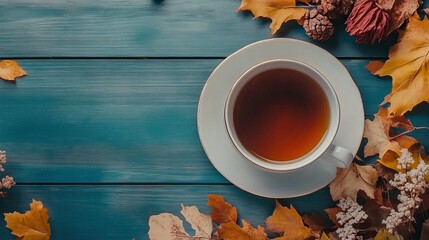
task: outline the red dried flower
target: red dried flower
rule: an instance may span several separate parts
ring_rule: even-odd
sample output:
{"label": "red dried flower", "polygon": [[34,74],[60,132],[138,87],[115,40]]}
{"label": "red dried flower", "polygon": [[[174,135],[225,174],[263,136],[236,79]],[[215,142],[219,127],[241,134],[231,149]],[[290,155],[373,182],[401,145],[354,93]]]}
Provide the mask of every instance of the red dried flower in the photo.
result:
{"label": "red dried flower", "polygon": [[350,33],[351,36],[357,36],[356,41],[358,43],[362,43],[366,44],[371,43],[380,42],[387,37],[389,33],[390,19],[390,15],[377,6],[373,0],[358,0],[352,10],[346,22],[346,31]]}

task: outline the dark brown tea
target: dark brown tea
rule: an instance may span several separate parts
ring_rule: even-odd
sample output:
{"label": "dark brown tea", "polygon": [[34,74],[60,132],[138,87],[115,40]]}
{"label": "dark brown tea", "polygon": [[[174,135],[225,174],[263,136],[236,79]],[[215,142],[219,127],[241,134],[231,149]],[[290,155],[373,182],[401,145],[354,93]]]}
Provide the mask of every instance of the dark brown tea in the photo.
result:
{"label": "dark brown tea", "polygon": [[319,142],[323,137],[329,125],[330,117],[328,100],[322,88],[309,76],[301,72],[289,69],[273,69],[261,73],[252,78],[241,90],[234,105],[233,118],[235,131],[242,145],[250,152],[257,156],[274,161],[286,161],[296,159],[310,152]]}

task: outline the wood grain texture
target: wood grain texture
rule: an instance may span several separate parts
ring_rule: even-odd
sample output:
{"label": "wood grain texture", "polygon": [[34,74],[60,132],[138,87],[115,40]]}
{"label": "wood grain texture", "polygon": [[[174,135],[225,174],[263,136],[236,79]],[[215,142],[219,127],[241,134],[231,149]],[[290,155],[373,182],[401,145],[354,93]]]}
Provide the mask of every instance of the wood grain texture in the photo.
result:
{"label": "wood grain texture", "polygon": [[[20,182],[29,183],[132,183],[138,182],[151,183],[226,183],[227,181],[214,169],[203,151],[199,141],[196,124],[196,114],[199,95],[208,76],[221,60],[41,60],[26,60],[20,62],[31,76],[19,80],[14,84],[0,81],[0,148],[8,151],[9,162],[7,166],[8,172]],[[351,72],[362,94],[366,112],[369,116],[376,112],[379,104],[390,89],[390,80],[377,78],[369,74],[364,68],[366,60],[344,60],[343,62]],[[421,126],[429,125],[429,118],[426,107],[422,107],[413,118],[415,124]],[[425,146],[429,146],[429,139],[422,137],[427,133],[422,130],[416,134]]]}
{"label": "wood grain texture", "polygon": [[[0,49],[1,57],[59,57],[81,56],[90,57],[135,56],[166,57],[226,56],[250,43],[270,37],[269,20],[264,19],[252,20],[253,16],[249,13],[237,13],[236,9],[240,5],[240,0],[165,0],[129,0],[125,2],[113,0],[6,0],[0,2],[1,13],[0,18]],[[339,57],[386,57],[389,46],[394,42],[394,35],[386,44],[369,46],[355,44],[353,39],[344,30],[344,24],[340,22],[335,26],[336,32],[329,42],[313,42]],[[301,27],[295,23],[291,23],[277,36],[288,37],[310,41]]]}
{"label": "wood grain texture", "polygon": [[[11,190],[6,198],[0,201],[0,208],[2,212],[25,211],[29,208],[29,204],[33,198],[42,201],[49,210],[52,233],[52,239],[70,240],[83,239],[102,239],[129,240],[134,237],[139,240],[148,239],[148,220],[150,215],[158,214],[164,212],[170,212],[180,217],[180,204],[195,205],[204,213],[209,214],[210,210],[207,204],[207,193],[222,194],[226,200],[237,207],[240,219],[245,219],[254,224],[264,224],[265,218],[272,214],[275,204],[274,200],[257,197],[242,191],[233,186],[148,186],[18,186]],[[332,207],[333,203],[330,200],[329,191],[324,189],[307,196],[290,199],[281,202],[286,205],[292,204],[301,213],[307,213],[313,211],[322,212],[324,208]],[[0,226],[0,235],[3,240],[10,240],[14,239],[6,228]],[[189,224],[185,224],[186,229],[191,233]]]}

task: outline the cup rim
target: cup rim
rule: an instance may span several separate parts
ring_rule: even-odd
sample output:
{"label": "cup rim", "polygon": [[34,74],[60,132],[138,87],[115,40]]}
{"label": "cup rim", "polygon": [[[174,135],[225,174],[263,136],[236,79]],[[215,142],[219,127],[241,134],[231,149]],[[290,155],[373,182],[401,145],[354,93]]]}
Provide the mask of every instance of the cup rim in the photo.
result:
{"label": "cup rim", "polygon": [[[280,172],[284,172],[296,170],[304,167],[321,157],[327,150],[332,143],[338,131],[340,120],[340,104],[336,93],[329,80],[315,68],[305,63],[299,61],[287,59],[273,59],[256,64],[244,72],[234,83],[230,89],[227,96],[224,107],[224,119],[228,137],[238,151],[248,160],[257,166],[269,171]],[[233,120],[233,113],[235,101],[242,88],[255,76],[260,73],[274,69],[280,69],[291,69],[303,72],[316,81],[323,90],[327,98],[329,106],[330,116],[329,126],[317,145],[309,152],[295,159],[282,162],[268,159],[249,152],[241,143],[235,131]]]}

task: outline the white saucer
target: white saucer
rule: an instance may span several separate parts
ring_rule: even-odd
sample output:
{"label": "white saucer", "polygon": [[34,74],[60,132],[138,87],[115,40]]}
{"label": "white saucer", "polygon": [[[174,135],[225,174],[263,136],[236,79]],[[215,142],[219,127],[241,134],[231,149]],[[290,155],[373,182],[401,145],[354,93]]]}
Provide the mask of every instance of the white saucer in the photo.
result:
{"label": "white saucer", "polygon": [[303,168],[293,172],[281,173],[271,172],[258,167],[243,157],[233,144],[228,135],[225,124],[224,115],[225,102],[229,91],[234,83],[246,70],[259,63],[274,59],[289,59],[304,62],[318,70],[329,80],[337,95],[340,103],[340,125],[333,143],[346,148],[355,155],[362,139],[364,124],[364,114],[362,100],[358,89],[344,65],[327,51],[310,43],[298,40],[281,38],[265,40],[254,43],[239,50],[228,57],[213,71],[206,83],[200,97],[197,117],[199,135],[202,145],[209,159],[217,170],[227,179],[239,188],[256,195],[272,198],[289,198],[308,194],[326,186],[335,178],[336,172],[335,163],[329,162],[322,157]]}

